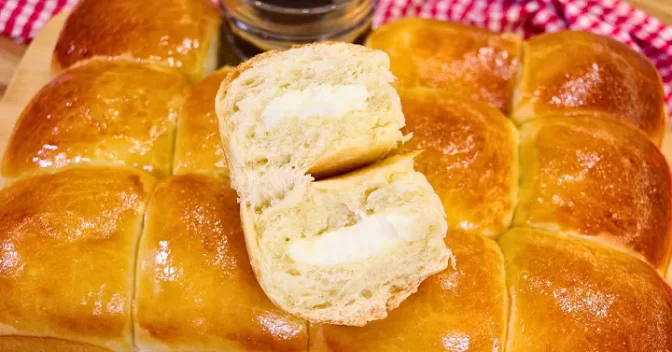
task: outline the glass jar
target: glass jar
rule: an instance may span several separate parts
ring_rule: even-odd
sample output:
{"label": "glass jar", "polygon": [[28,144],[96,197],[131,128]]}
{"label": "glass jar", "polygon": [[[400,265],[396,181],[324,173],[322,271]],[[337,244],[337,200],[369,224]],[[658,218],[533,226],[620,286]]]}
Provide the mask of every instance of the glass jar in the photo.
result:
{"label": "glass jar", "polygon": [[257,54],[267,50],[288,48],[295,44],[303,44],[319,41],[343,41],[361,44],[370,31],[373,14],[377,0],[219,0],[225,19],[222,30],[222,58],[225,64],[233,65],[248,59]]}

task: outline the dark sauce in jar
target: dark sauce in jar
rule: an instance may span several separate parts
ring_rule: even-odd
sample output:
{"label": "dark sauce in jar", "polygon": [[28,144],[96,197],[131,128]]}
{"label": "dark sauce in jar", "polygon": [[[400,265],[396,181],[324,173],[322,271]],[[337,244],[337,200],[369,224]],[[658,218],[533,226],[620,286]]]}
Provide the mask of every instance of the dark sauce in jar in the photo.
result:
{"label": "dark sauce in jar", "polygon": [[375,0],[265,0],[261,1],[245,0],[220,0],[225,20],[222,26],[222,42],[220,54],[220,60],[222,64],[234,65],[267,50],[288,48],[296,44],[305,44],[323,40],[343,41],[363,44],[371,29],[371,20],[375,6]]}
{"label": "dark sauce in jar", "polygon": [[[308,9],[316,7],[322,7],[331,5],[335,5],[333,0],[317,0],[313,1],[297,0],[264,0],[263,2],[269,5],[294,9]],[[280,14],[274,11],[270,11],[262,8],[259,11],[259,16],[263,18],[281,23],[300,25],[313,19],[297,14]],[[315,17],[320,17],[318,13]]]}

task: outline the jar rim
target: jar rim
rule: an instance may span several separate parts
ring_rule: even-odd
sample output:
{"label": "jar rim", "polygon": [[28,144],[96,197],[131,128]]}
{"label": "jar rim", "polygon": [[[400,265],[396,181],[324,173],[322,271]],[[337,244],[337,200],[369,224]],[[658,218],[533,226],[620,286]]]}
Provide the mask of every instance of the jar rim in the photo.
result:
{"label": "jar rim", "polygon": [[265,11],[274,12],[279,14],[302,15],[316,15],[328,13],[350,4],[351,3],[360,0],[353,0],[343,1],[335,4],[304,8],[291,8],[270,4],[257,0],[241,0],[251,6]]}

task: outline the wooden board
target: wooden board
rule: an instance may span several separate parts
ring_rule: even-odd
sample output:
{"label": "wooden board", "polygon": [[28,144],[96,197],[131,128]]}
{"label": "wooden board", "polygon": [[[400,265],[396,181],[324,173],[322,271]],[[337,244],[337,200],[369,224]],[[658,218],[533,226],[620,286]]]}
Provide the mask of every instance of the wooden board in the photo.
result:
{"label": "wooden board", "polygon": [[626,1],[660,20],[664,23],[672,26],[672,0],[628,0]]}
{"label": "wooden board", "polygon": [[26,49],[26,46],[16,43],[5,37],[0,37],[0,100],[4,94],[4,93]]}
{"label": "wooden board", "polygon": [[[51,66],[52,53],[62,27],[68,14],[66,12],[62,12],[50,20],[37,35],[26,51],[10,83],[0,104],[0,155],[3,155],[15,124],[23,109],[36,93],[48,82],[52,79]],[[663,142],[662,150],[668,162],[672,166],[672,133],[668,126]],[[0,188],[5,183],[0,176]]]}
{"label": "wooden board", "polygon": [[[4,156],[4,153],[16,122],[24,108],[36,93],[47,83],[52,79],[51,66],[52,54],[60,32],[68,15],[68,12],[62,12],[50,20],[40,31],[25,52],[7,88],[0,104],[0,155]],[[4,186],[4,180],[0,176],[0,187]]]}

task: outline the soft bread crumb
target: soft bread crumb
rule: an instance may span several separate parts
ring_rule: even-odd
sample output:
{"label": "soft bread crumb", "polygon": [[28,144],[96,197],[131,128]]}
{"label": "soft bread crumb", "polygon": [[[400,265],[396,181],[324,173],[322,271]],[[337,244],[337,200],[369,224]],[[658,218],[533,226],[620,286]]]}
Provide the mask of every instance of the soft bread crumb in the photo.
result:
{"label": "soft bread crumb", "polygon": [[[241,199],[241,215],[251,264],[261,286],[272,301],[285,311],[313,322],[361,326],[372,320],[383,318],[413,292],[425,278],[446,268],[451,254],[443,242],[448,228],[441,202],[423,175],[413,169],[413,155],[396,156],[354,172],[347,172],[379,160],[407,138],[399,130],[405,125],[399,97],[391,84],[393,77],[389,71],[389,58],[382,52],[346,43],[329,43],[304,46],[286,51],[265,53],[241,65],[225,79],[219,90],[216,103],[224,149],[231,169],[232,185]],[[332,175],[340,176],[314,181]]]}
{"label": "soft bread crumb", "polygon": [[394,148],[404,139],[400,130],[404,123],[399,96],[391,84],[394,78],[389,71],[389,58],[385,53],[346,43],[309,45],[281,52],[272,52],[260,55],[238,67],[223,83],[217,96],[216,107],[227,158],[231,167],[232,185],[251,207],[266,207],[293,187],[301,187],[312,180],[306,174],[322,177],[346,171],[374,162]]}
{"label": "soft bread crumb", "polygon": [[313,182],[300,197],[290,196],[259,214],[244,206],[242,216],[246,223],[245,234],[250,236],[252,247],[250,251],[259,280],[267,295],[282,309],[315,322],[361,326],[370,321],[386,317],[388,310],[395,308],[409,295],[416,291],[418,286],[425,278],[446,268],[451,255],[443,240],[448,230],[441,202],[423,175],[413,170],[412,155],[394,157],[356,172],[336,178]]}

